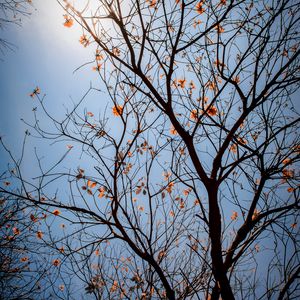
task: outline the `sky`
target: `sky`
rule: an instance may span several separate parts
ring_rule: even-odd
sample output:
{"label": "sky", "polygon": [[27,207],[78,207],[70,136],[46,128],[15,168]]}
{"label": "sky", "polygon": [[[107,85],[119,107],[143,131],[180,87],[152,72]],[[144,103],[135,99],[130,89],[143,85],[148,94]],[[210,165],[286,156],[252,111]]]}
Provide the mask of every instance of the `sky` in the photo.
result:
{"label": "sky", "polygon": [[32,110],[35,105],[35,100],[28,95],[38,86],[41,90],[41,94],[47,94],[45,99],[48,108],[58,116],[65,112],[63,105],[72,103],[71,97],[75,103],[89,87],[91,82],[97,86],[97,76],[93,73],[91,64],[73,73],[79,66],[91,60],[92,49],[84,48],[79,42],[80,32],[78,27],[67,28],[62,25],[64,21],[62,8],[53,0],[45,0],[41,1],[33,1],[33,6],[30,10],[32,13],[30,17],[23,18],[22,26],[10,25],[0,35],[15,45],[13,52],[6,49],[0,62],[0,99],[1,103],[0,118],[0,133],[6,143],[17,151],[19,151],[26,127],[20,119],[28,121],[32,120]]}

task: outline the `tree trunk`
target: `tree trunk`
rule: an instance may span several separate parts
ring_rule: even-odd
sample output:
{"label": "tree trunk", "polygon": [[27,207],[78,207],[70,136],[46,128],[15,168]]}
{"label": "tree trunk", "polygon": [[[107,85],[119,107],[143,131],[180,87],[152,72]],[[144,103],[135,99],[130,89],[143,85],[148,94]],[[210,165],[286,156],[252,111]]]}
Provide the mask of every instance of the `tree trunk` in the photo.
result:
{"label": "tree trunk", "polygon": [[211,184],[208,190],[209,204],[209,231],[211,242],[212,271],[223,300],[233,300],[235,299],[228,279],[226,274],[226,270],[224,266],[222,255],[221,234],[221,216],[219,207],[218,202],[217,193],[217,189],[218,189],[216,184]]}

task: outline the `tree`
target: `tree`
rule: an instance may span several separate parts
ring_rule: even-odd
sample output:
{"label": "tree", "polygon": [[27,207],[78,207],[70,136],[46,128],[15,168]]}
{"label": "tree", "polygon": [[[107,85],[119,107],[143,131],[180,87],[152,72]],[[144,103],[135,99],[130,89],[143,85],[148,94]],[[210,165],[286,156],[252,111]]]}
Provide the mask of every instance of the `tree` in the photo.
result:
{"label": "tree", "polygon": [[[58,262],[57,258],[52,258],[51,247],[47,246],[44,227],[47,214],[42,212],[30,203],[25,202],[16,195],[5,195],[1,192],[0,205],[0,268],[0,299],[53,299],[53,294],[55,297],[55,289],[53,289],[53,282],[60,281],[59,289],[62,291],[68,288],[68,281],[61,279],[60,275],[53,271],[49,272],[49,266]],[[8,176],[13,175],[16,170],[9,168],[9,172],[1,174],[1,180],[5,186],[10,186],[11,182],[7,180]],[[22,157],[18,162],[19,166],[22,164]],[[24,155],[24,150],[22,156]]]}
{"label": "tree", "polygon": [[[19,162],[12,156],[17,171],[13,173],[10,187],[2,186],[0,192],[5,195],[15,196],[52,213],[50,219],[63,218],[70,230],[54,238],[49,225],[50,245],[58,250],[64,258],[64,265],[70,275],[76,276],[86,283],[86,292],[98,299],[236,299],[295,299],[299,294],[299,246],[297,221],[299,217],[299,175],[297,169],[300,147],[298,129],[299,115],[293,105],[299,85],[299,1],[277,1],[244,0],[236,1],[124,1],[114,0],[92,2],[82,7],[67,1],[60,2],[66,11],[64,25],[71,28],[76,22],[84,30],[79,42],[85,47],[94,47],[95,56],[91,64],[100,77],[110,99],[110,105],[102,99],[89,103],[90,95],[99,89],[91,86],[82,99],[60,120],[49,114],[45,98],[38,87],[31,94],[54,125],[52,130],[43,127],[37,111],[31,129],[42,138],[67,143],[67,151],[51,166],[43,167],[42,159],[37,155],[41,173],[34,180],[24,179]],[[91,111],[87,106],[92,104],[98,111]]]}

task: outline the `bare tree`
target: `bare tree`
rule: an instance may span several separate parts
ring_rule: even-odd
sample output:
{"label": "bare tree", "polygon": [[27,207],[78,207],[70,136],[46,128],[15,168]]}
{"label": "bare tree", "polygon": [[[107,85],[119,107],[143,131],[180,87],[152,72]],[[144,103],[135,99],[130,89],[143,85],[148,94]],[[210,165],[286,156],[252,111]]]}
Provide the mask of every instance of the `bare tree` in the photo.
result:
{"label": "bare tree", "polygon": [[[76,21],[84,31],[79,42],[86,47],[94,47],[95,56],[91,64],[100,77],[111,103],[91,97],[98,89],[91,86],[81,100],[60,121],[48,112],[46,99],[38,87],[30,95],[39,102],[39,107],[53,123],[53,130],[43,127],[37,111],[31,129],[42,138],[67,143],[67,149],[52,166],[43,166],[43,159],[36,153],[41,173],[33,181],[23,177],[22,164],[11,155],[16,167],[10,187],[3,186],[0,191],[5,195],[16,196],[52,214],[47,220],[63,217],[68,228],[62,235],[55,236],[48,225],[50,245],[63,255],[68,272],[86,282],[86,292],[98,299],[250,299],[296,299],[299,294],[299,232],[297,224],[299,216],[299,116],[293,105],[299,85],[299,2],[291,0],[271,1],[250,0],[230,1],[112,1],[91,1],[85,7],[66,1],[60,3],[66,10],[64,26],[71,27]],[[91,111],[90,106],[97,107],[97,111]]]}
{"label": "bare tree", "polygon": [[[0,299],[27,299],[40,298],[44,295],[50,295],[51,282],[56,277],[48,273],[49,260],[50,256],[49,248],[47,248],[46,256],[43,255],[44,243],[40,242],[44,239],[44,232],[38,228],[40,223],[46,215],[39,216],[35,214],[36,210],[31,208],[15,197],[3,197],[1,200],[1,208],[0,213],[1,217],[0,230],[1,235],[0,246]],[[44,286],[48,287],[45,290]]]}

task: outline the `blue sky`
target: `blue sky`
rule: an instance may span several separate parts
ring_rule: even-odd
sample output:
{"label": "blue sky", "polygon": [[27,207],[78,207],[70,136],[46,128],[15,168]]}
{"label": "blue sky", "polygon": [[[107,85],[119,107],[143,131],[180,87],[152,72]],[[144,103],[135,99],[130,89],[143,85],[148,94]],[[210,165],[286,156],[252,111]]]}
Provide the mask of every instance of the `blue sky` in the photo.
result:
{"label": "blue sky", "polygon": [[53,0],[45,0],[43,1],[33,1],[35,9],[31,9],[32,13],[31,18],[23,18],[22,27],[13,25],[6,27],[1,34],[16,46],[15,51],[5,51],[3,59],[0,63],[0,99],[1,103],[0,120],[0,134],[8,144],[16,150],[20,148],[25,129],[24,124],[20,121],[21,117],[27,121],[32,120],[32,108],[36,105],[29,95],[37,85],[41,88],[41,94],[46,94],[46,101],[50,110],[58,116],[65,111],[62,104],[71,104],[71,96],[75,103],[88,88],[91,81],[97,78],[90,65],[73,74],[74,70],[91,59],[92,49],[84,48],[79,42],[80,32],[78,27],[67,28],[62,25],[64,21],[62,8]]}

